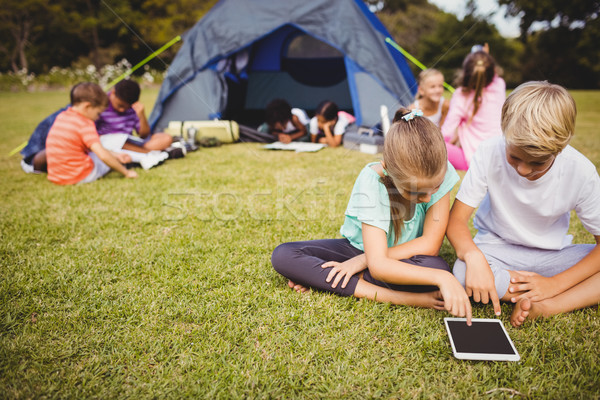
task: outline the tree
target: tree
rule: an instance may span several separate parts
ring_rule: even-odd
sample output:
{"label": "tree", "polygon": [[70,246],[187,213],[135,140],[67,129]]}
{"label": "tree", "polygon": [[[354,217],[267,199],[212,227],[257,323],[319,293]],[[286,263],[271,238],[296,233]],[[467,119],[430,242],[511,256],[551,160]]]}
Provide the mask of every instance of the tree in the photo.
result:
{"label": "tree", "polygon": [[507,9],[506,14],[512,16],[520,16],[521,20],[520,25],[521,39],[524,43],[531,27],[534,22],[543,22],[549,27],[552,22],[557,22],[559,27],[569,28],[586,23],[591,20],[597,18],[600,11],[600,1],[594,0],[546,0],[542,1],[536,0],[498,0],[499,5],[506,5]]}
{"label": "tree", "polygon": [[[537,1],[533,0],[499,0],[499,4],[507,4],[507,15],[521,15],[521,40],[526,46],[527,60],[522,64],[523,79],[530,80],[547,80],[571,88],[600,88],[600,49],[597,44],[600,37],[600,1],[594,0],[571,0],[567,2],[556,0]],[[544,23],[542,29],[533,30],[532,26],[534,22]]]}
{"label": "tree", "polygon": [[10,68],[15,72],[29,69],[29,61],[27,55],[27,50],[40,34],[42,29],[38,22],[45,16],[51,13],[54,7],[47,5],[46,0],[5,0],[0,8],[0,52],[4,54],[10,65]]}

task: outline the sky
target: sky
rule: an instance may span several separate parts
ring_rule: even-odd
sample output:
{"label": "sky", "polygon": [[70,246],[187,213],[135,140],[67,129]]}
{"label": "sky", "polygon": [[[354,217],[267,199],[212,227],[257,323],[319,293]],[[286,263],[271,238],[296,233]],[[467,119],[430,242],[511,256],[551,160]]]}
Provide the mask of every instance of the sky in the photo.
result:
{"label": "sky", "polygon": [[[478,15],[486,15],[493,11],[495,13],[490,20],[504,37],[517,37],[519,34],[519,25],[520,19],[518,18],[504,16],[504,6],[500,8],[496,0],[478,0],[477,5]],[[444,11],[455,14],[460,19],[464,18],[466,0],[429,0],[430,3],[434,4],[439,8]]]}

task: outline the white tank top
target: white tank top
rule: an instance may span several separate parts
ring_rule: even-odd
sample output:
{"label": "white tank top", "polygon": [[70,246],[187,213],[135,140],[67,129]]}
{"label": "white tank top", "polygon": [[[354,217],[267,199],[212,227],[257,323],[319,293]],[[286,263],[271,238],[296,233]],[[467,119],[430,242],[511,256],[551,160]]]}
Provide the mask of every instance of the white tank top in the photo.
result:
{"label": "white tank top", "polygon": [[[442,115],[442,106],[444,102],[444,98],[443,96],[440,100],[438,108],[435,114],[428,116],[424,116],[429,119],[435,124],[436,124],[439,128]],[[416,108],[419,108],[419,102],[417,99],[415,102]]]}

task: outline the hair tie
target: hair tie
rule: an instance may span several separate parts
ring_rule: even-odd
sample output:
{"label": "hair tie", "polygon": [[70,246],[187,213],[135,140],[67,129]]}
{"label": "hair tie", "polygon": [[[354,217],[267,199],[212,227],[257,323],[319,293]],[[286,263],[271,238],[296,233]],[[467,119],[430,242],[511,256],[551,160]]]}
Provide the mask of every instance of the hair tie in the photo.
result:
{"label": "hair tie", "polygon": [[408,121],[407,122],[413,119],[414,117],[419,116],[423,116],[423,114],[422,110],[418,109],[415,109],[411,111],[401,116],[403,117],[401,117],[404,121]]}
{"label": "hair tie", "polygon": [[480,66],[485,64],[484,63],[483,60],[478,60],[476,64],[476,65]]}

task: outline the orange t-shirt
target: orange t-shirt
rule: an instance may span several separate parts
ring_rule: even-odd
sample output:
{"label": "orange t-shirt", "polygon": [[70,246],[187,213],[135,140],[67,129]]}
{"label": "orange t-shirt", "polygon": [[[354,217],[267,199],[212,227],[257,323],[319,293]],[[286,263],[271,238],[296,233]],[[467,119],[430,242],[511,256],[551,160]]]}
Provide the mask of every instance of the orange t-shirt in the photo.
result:
{"label": "orange t-shirt", "polygon": [[100,141],[94,121],[80,114],[70,107],[58,115],[48,134],[46,142],[46,148],[48,179],[56,184],[65,185],[78,183],[85,178],[93,171],[94,163],[88,153],[91,146],[95,143]]}

